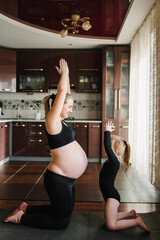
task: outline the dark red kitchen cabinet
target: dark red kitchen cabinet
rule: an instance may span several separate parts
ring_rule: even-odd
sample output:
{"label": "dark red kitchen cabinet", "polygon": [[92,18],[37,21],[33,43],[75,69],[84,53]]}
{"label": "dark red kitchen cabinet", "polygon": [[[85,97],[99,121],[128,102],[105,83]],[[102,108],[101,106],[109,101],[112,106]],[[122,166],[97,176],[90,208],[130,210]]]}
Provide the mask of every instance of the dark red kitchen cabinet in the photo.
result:
{"label": "dark red kitchen cabinet", "polygon": [[100,70],[101,68],[102,59],[101,56],[101,50],[99,49],[94,49],[90,50],[78,50],[77,53],[77,70],[79,71],[84,70],[88,71],[95,70]]}
{"label": "dark red kitchen cabinet", "polygon": [[[108,46],[103,49],[103,88],[102,96],[103,94],[102,109],[102,119],[103,123],[102,132],[102,142],[103,144],[103,139],[106,121],[110,121],[114,122],[116,130],[112,134],[118,135],[125,139],[127,142],[128,138],[128,133],[129,111],[129,86],[130,64],[130,46],[117,46],[119,47],[112,46]],[[102,144],[102,157],[105,157],[105,150]]]}
{"label": "dark red kitchen cabinet", "polygon": [[[48,64],[48,51],[44,50],[18,50],[17,53],[17,91],[27,91],[27,89],[22,89],[21,84],[21,78],[26,79],[26,81],[30,81],[31,78],[37,79],[38,77],[40,80],[44,77],[45,81],[44,85],[40,91],[47,91],[47,84],[48,78],[47,80]],[[38,91],[38,89],[31,89],[31,91]]]}
{"label": "dark red kitchen cabinet", "polygon": [[8,156],[9,158],[9,123],[0,123],[0,160],[3,160],[7,158]]}
{"label": "dark red kitchen cabinet", "polygon": [[45,132],[44,123],[40,122],[28,122],[27,125],[27,155],[30,156],[49,156],[49,152],[47,152],[46,136]]}
{"label": "dark red kitchen cabinet", "polygon": [[88,133],[88,157],[91,158],[100,158],[101,154],[101,124],[99,123],[89,123],[88,126],[89,126]]}
{"label": "dark red kitchen cabinet", "polygon": [[27,128],[27,123],[25,122],[13,122],[12,127],[12,156],[26,156],[27,154],[27,140],[26,136]]}
{"label": "dark red kitchen cabinet", "polygon": [[76,141],[78,142],[85,152],[87,156],[88,154],[88,124],[86,123],[76,123],[75,126],[76,135],[75,136]]}
{"label": "dark red kitchen cabinet", "polygon": [[48,88],[51,87],[57,87],[58,81],[59,83],[60,76],[55,67],[55,66],[59,66],[59,61],[62,57],[63,58],[67,61],[69,67],[69,71],[70,85],[73,87],[77,86],[76,85],[76,55],[75,51],[62,50],[64,51],[58,50],[59,51],[53,50],[55,51],[49,51],[49,62],[48,77],[49,81],[48,84]]}
{"label": "dark red kitchen cabinet", "polygon": [[0,48],[0,91],[12,92],[16,92],[16,51],[7,49]]}
{"label": "dark red kitchen cabinet", "polygon": [[101,85],[102,61],[102,55],[101,50],[97,50],[95,49],[93,50],[81,50],[77,51],[76,60],[77,58],[77,77],[76,88],[78,92],[100,92],[101,90]]}

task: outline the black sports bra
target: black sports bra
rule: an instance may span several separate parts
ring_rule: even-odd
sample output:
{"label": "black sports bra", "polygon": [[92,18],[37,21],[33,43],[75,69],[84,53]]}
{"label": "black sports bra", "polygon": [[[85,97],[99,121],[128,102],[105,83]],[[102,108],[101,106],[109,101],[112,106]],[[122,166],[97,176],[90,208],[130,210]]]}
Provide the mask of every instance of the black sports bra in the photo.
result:
{"label": "black sports bra", "polygon": [[47,129],[46,132],[48,143],[50,147],[50,149],[55,149],[66,145],[74,141],[75,139],[75,129],[70,126],[63,120],[61,121],[62,123],[62,131],[61,129],[60,133],[52,135],[47,132]]}

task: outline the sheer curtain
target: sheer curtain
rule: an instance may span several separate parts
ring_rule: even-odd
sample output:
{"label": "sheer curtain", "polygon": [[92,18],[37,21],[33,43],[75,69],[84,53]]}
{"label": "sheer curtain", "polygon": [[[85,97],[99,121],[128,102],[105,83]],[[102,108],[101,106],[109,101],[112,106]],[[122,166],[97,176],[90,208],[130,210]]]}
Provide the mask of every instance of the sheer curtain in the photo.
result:
{"label": "sheer curtain", "polygon": [[155,186],[160,190],[160,119],[160,39],[160,22],[159,18],[160,10],[160,1],[158,0],[154,5],[152,9],[131,42],[131,60],[130,83],[130,92],[129,115],[129,141],[131,145],[131,164],[142,174],[146,175]]}

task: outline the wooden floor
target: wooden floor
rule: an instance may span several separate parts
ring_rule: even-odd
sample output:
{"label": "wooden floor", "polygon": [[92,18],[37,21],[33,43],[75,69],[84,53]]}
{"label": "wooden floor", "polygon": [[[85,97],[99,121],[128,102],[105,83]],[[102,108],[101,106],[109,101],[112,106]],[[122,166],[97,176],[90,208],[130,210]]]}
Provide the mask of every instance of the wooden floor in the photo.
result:
{"label": "wooden floor", "polygon": [[[26,201],[27,203],[35,205],[40,204],[44,204],[48,203],[48,197],[44,189],[43,184],[43,175],[47,167],[48,163],[46,162],[29,162],[11,161],[1,166],[0,167],[0,208],[16,208],[21,201]],[[130,210],[134,208],[138,212],[148,212],[153,211],[160,210],[160,192],[153,187],[150,183],[145,177],[140,175],[131,167],[128,172],[124,173],[122,166],[116,179],[115,185],[119,192],[121,197],[121,203],[119,211],[126,211]],[[99,177],[99,173],[102,166],[100,163],[89,163],[87,168],[84,174],[75,182],[76,186],[75,206],[74,210],[79,211],[103,211],[103,201],[101,193],[99,189],[99,185],[98,181]]]}

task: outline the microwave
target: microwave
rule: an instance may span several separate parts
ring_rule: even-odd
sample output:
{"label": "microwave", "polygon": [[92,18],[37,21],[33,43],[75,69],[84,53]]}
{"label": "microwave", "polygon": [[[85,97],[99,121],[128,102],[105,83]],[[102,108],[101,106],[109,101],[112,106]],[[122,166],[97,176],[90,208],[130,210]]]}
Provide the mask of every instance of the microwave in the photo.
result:
{"label": "microwave", "polygon": [[20,75],[19,84],[19,90],[22,91],[34,91],[43,92],[45,89],[45,76],[41,75]]}

